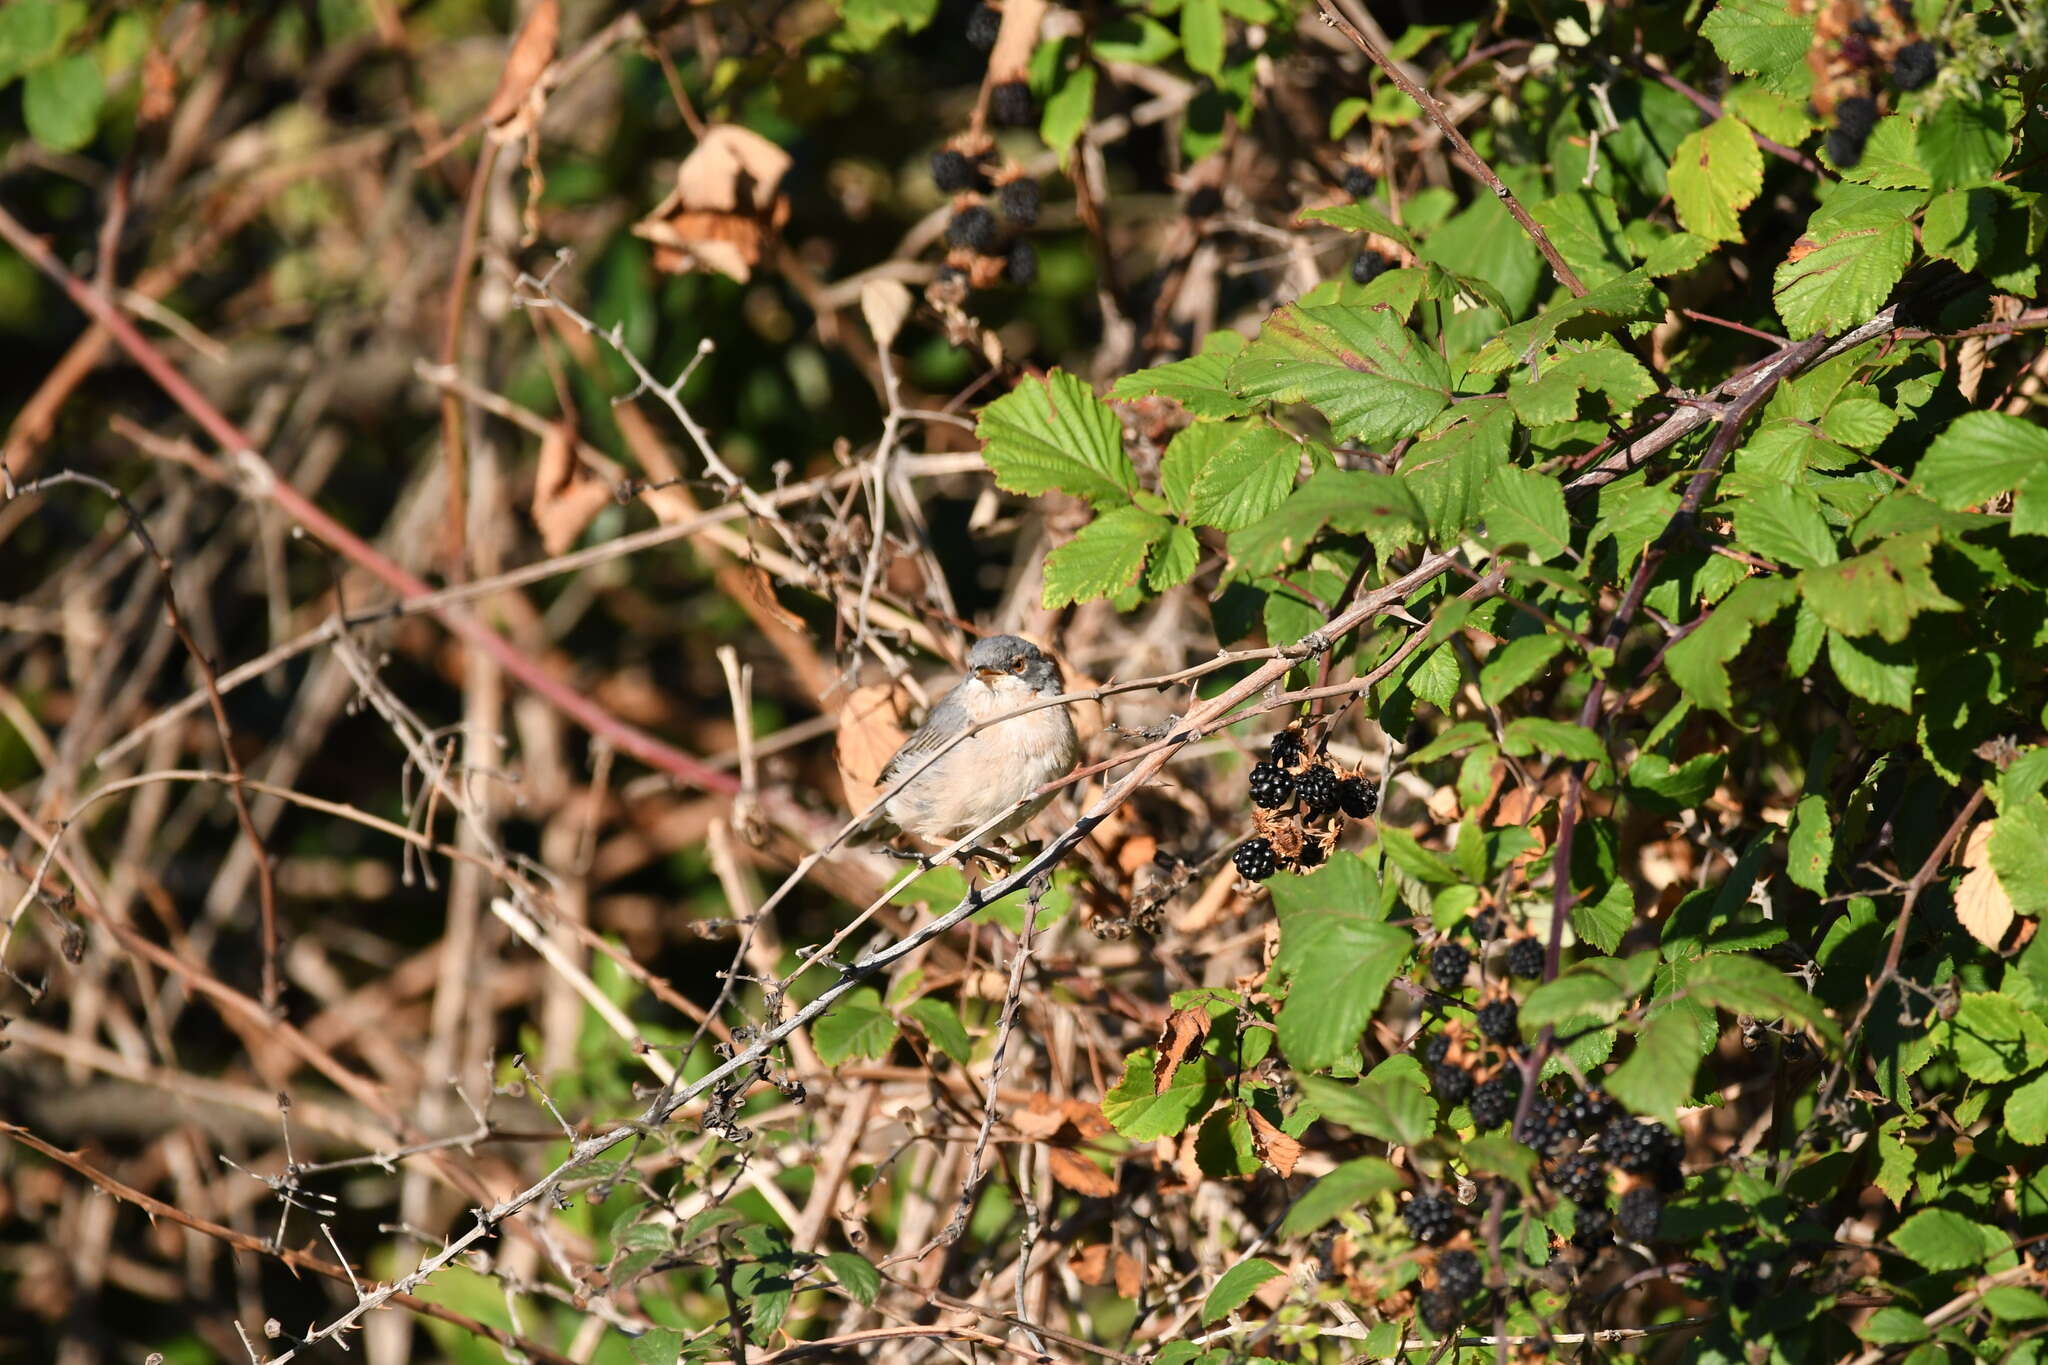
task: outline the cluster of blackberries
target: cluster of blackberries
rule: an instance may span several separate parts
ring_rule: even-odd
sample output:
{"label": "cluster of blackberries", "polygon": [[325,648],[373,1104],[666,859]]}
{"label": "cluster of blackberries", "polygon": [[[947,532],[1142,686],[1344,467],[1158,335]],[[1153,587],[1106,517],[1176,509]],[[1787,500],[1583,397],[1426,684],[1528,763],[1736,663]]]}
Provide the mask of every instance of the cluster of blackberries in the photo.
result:
{"label": "cluster of blackberries", "polygon": [[1836,125],[1830,130],[1826,143],[1829,158],[1837,167],[1848,168],[1857,164],[1877,120],[1879,112],[1875,101],[1867,96],[1855,96],[1838,102],[1835,112]]}
{"label": "cluster of blackberries", "polygon": [[1367,248],[1354,258],[1351,267],[1351,276],[1354,282],[1361,285],[1368,283],[1392,267],[1393,263],[1375,250]]}
{"label": "cluster of blackberries", "polygon": [[[945,242],[955,250],[946,267],[974,285],[988,285],[1001,278],[1018,287],[1028,287],[1037,279],[1038,263],[1035,248],[1020,233],[1036,224],[1042,204],[1039,182],[1018,170],[994,179],[986,163],[990,152],[986,145],[972,155],[961,139],[932,153],[931,172],[937,188],[957,196],[954,212],[945,229]],[[992,195],[994,210],[984,200],[984,195]]]}
{"label": "cluster of blackberries", "polygon": [[1894,90],[1908,92],[1922,89],[1934,80],[1940,68],[1940,54],[1934,43],[1911,34],[1911,14],[1893,9],[1907,31],[1887,34],[1881,25],[1867,16],[1856,20],[1842,36],[1837,51],[1839,80],[1867,92],[1850,95],[1835,102],[1833,125],[1826,138],[1827,157],[1839,168],[1854,167],[1860,160],[1880,113],[1871,72],[1886,65],[1884,53],[1889,48],[1889,81]]}
{"label": "cluster of blackberries", "polygon": [[1271,742],[1268,760],[1254,765],[1248,777],[1248,792],[1255,811],[1256,835],[1239,846],[1232,858],[1239,875],[1251,881],[1265,881],[1285,865],[1307,870],[1323,864],[1334,844],[1343,818],[1369,820],[1378,808],[1379,791],[1365,776],[1333,768],[1320,754],[1310,757],[1299,730],[1291,729],[1278,733]]}
{"label": "cluster of blackberries", "polygon": [[980,51],[987,52],[993,48],[1000,32],[1001,16],[999,11],[985,4],[976,7],[969,16],[965,28],[965,36],[970,45]]}

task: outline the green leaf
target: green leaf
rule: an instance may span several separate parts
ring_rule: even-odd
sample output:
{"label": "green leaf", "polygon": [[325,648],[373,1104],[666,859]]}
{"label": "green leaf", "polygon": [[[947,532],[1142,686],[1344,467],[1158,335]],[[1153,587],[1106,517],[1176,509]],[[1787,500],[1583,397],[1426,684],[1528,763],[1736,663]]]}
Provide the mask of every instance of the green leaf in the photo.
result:
{"label": "green leaf", "polygon": [[1199,563],[1201,546],[1193,531],[1184,526],[1174,525],[1155,546],[1145,580],[1147,588],[1156,594],[1186,581],[1192,576]]}
{"label": "green leaf", "polygon": [[1819,125],[1804,102],[1787,98],[1758,83],[1740,82],[1729,89],[1722,101],[1724,109],[1767,137],[1786,145],[1797,145]]}
{"label": "green leaf", "polygon": [[1848,181],[1880,188],[1930,188],[1931,178],[1921,161],[1917,145],[1918,129],[1914,121],[1904,115],[1891,115],[1879,120],[1873,129],[1856,164],[1846,168],[1835,165],[1831,156],[1825,158]]}
{"label": "green leaf", "polygon": [[1072,539],[1052,550],[1045,558],[1042,603],[1048,609],[1115,595],[1136,581],[1152,545],[1168,534],[1172,526],[1164,517],[1128,505],[1107,511],[1085,526]]}
{"label": "green leaf", "polygon": [[1825,893],[1827,874],[1833,861],[1834,839],[1826,799],[1818,794],[1802,797],[1795,810],[1791,827],[1787,863],[1787,876],[1797,885],[1817,895]]}
{"label": "green leaf", "polygon": [[1596,762],[1606,758],[1606,751],[1597,734],[1581,726],[1540,717],[1524,716],[1509,722],[1502,732],[1503,748],[1512,755],[1523,756],[1539,751],[1581,761]]}
{"label": "green leaf", "polygon": [[2004,1108],[2005,1134],[2023,1145],[2038,1146],[2048,1141],[2048,1070],[2014,1089],[2007,1098]]}
{"label": "green leaf", "polygon": [[1637,1035],[1633,1052],[1608,1075],[1606,1084],[1608,1092],[1634,1113],[1660,1118],[1672,1118],[1678,1105],[1689,1097],[1698,1062],[1705,1051],[1690,1017],[1682,1010],[1667,1008],[1655,1014]]}
{"label": "green leaf", "polygon": [[1913,472],[1914,481],[1938,504],[1954,511],[1977,505],[2007,491],[2018,491],[2011,528],[2015,534],[2048,534],[2048,430],[2003,413],[1981,411],[1965,413],[1937,436]]}
{"label": "green leaf", "polygon": [[1215,77],[1221,72],[1225,51],[1225,38],[1222,11],[1219,0],[1186,0],[1181,13],[1180,37],[1188,67],[1200,74]]}
{"label": "green leaf", "polygon": [[983,457],[1001,489],[1033,496],[1055,490],[1065,491],[1103,508],[1128,503],[1137,487],[1136,474],[1122,448],[1121,427],[1115,414],[1084,382],[1057,368],[1041,380],[1028,380],[982,409],[976,434],[984,443]]}
{"label": "green leaf", "polygon": [[1840,1035],[1818,1001],[1788,976],[1758,958],[1739,953],[1711,953],[1696,964],[1687,979],[1687,988],[1693,998],[1736,1014],[1768,1019],[1787,1019],[1811,1027],[1832,1041]]}
{"label": "green leaf", "polygon": [[1374,534],[1398,537],[1425,524],[1425,514],[1413,494],[1399,477],[1364,471],[1324,469],[1317,472],[1270,515],[1230,536],[1228,545],[1233,574],[1250,578],[1273,573],[1299,559],[1326,525],[1344,534]]}
{"label": "green leaf", "polygon": [[1486,342],[1470,363],[1476,373],[1497,373],[1514,365],[1527,363],[1560,336],[1583,338],[1610,331],[1627,322],[1661,315],[1660,297],[1645,269],[1639,268],[1588,291],[1585,296],[1563,299],[1534,318],[1508,327]]}
{"label": "green leaf", "polygon": [[1871,450],[1881,444],[1897,425],[1899,418],[1898,411],[1873,399],[1849,398],[1836,402],[1822,418],[1822,428],[1830,438],[1854,449]]}
{"label": "green leaf", "polygon": [[1784,484],[1770,484],[1750,490],[1730,500],[1735,512],[1735,539],[1750,552],[1796,568],[1810,568],[1837,562],[1834,537],[1821,514],[1817,499],[1804,489]]}
{"label": "green leaf", "polygon": [[2000,1285],[1986,1290],[1981,1301],[1994,1317],[2002,1322],[2031,1322],[2048,1318],[2048,1298],[2033,1290],[2017,1285]]}
{"label": "green leaf", "polygon": [[1369,205],[1361,202],[1304,211],[1299,218],[1306,222],[1320,222],[1341,230],[1379,235],[1388,238],[1411,252],[1418,251],[1419,244],[1409,232]]}
{"label": "green leaf", "polygon": [[1579,393],[1602,392],[1608,396],[1610,408],[1617,413],[1628,412],[1655,391],[1656,385],[1637,359],[1604,338],[1600,343],[1581,346],[1566,343],[1536,380],[1511,383],[1508,395],[1518,417],[1530,426],[1552,425],[1577,419]]}
{"label": "green leaf", "polygon": [[1922,248],[1930,256],[1951,261],[1966,271],[1976,269],[1980,261],[1989,257],[1996,240],[1995,215],[1998,204],[1997,196],[1989,189],[1950,189],[1935,197],[1926,210],[1922,224]]}
{"label": "green leaf", "polygon": [[1919,161],[1930,173],[1933,188],[1938,190],[1986,184],[2004,161],[2012,145],[2003,116],[1998,107],[1957,94],[1942,100],[1920,127],[1918,138]]}
{"label": "green leaf", "polygon": [[1284,433],[1264,422],[1226,422],[1226,437],[1205,462],[1190,491],[1188,512],[1192,521],[1227,531],[1242,530],[1270,514],[1286,501],[1302,459],[1302,447]]}
{"label": "green leaf", "polygon": [[1449,403],[1449,373],[1442,358],[1407,329],[1390,308],[1291,304],[1269,317],[1260,334],[1229,371],[1229,384],[1243,396],[1314,405],[1331,423],[1332,437],[1380,446],[1418,432]]}
{"label": "green leaf", "polygon": [[1143,65],[1157,65],[1179,48],[1179,40],[1172,31],[1151,17],[1139,14],[1105,20],[1094,32],[1091,42],[1093,55],[1103,61],[1127,62]]}
{"label": "green leaf", "polygon": [[931,1044],[955,1062],[965,1064],[971,1059],[971,1041],[955,1007],[933,997],[923,997],[911,1004],[905,1012],[919,1027]]}
{"label": "green leaf", "polygon": [[1484,485],[1482,504],[1488,542],[1497,550],[1517,545],[1526,547],[1538,560],[1549,560],[1562,554],[1570,545],[1570,527],[1561,486],[1556,479],[1512,465],[1495,469]]}
{"label": "green leaf", "polygon": [[1700,30],[1731,70],[1759,77],[1770,90],[1802,102],[1811,93],[1812,77],[1805,57],[1814,40],[1814,19],[1809,15],[1794,12],[1784,0],[1722,0],[1700,25]]}
{"label": "green leaf", "polygon": [[1732,117],[1724,116],[1682,140],[1674,155],[1669,174],[1669,188],[1681,223],[1688,232],[1715,241],[1729,241],[1741,239],[1740,211],[1756,199],[1762,184],[1762,156],[1748,127]]}
{"label": "green leaf", "polygon": [[841,0],[841,10],[847,42],[857,51],[871,51],[880,46],[899,26],[914,34],[927,27],[937,12],[938,0]]}
{"label": "green leaf", "polygon": [[2048,1063],[2048,1024],[2004,995],[1986,992],[1964,993],[1953,1018],[1952,1035],[1957,1064],[1970,1078],[1987,1083],[2017,1079]]}
{"label": "green leaf", "polygon": [[1889,1237],[1890,1244],[1929,1271],[1955,1271],[1979,1266],[1992,1255],[2009,1247],[2010,1239],[2002,1232],[1946,1209],[1925,1208],[1906,1219]]}
{"label": "green leaf", "polygon": [[0,7],[0,87],[5,85],[57,53],[73,28],[86,14],[84,6],[61,6],[48,0],[13,0]]}
{"label": "green leaf", "polygon": [[1825,624],[1846,635],[1859,636],[1874,633],[1892,643],[1903,641],[1914,617],[1924,611],[1958,611],[1962,607],[1942,593],[1932,577],[1930,562],[1936,534],[1932,531],[1894,536],[1869,551],[1832,565],[1808,569],[1797,577],[1801,595]]}
{"label": "green leaf", "polygon": [[1873,642],[1868,649],[1835,630],[1827,633],[1829,661],[1836,675],[1850,692],[1867,700],[1903,711],[1910,710],[1915,686],[1916,665],[1902,651]]}
{"label": "green leaf", "polygon": [[874,1059],[885,1058],[897,1035],[897,1022],[884,1008],[878,992],[872,988],[860,987],[849,992],[812,1025],[812,1041],[820,1059],[830,1065],[838,1065],[856,1056]]}
{"label": "green leaf", "polygon": [[1340,908],[1305,910],[1280,917],[1280,946],[1272,967],[1290,981],[1286,1000],[1276,1020],[1280,1046],[1297,1069],[1325,1070],[1356,1056],[1357,1045],[1392,979],[1404,966],[1412,941],[1410,933],[1371,916],[1365,906],[1353,903]]}
{"label": "green leaf", "polygon": [[840,1252],[825,1254],[821,1259],[826,1268],[830,1270],[839,1286],[864,1306],[872,1305],[880,1289],[881,1277],[877,1268],[864,1258],[856,1254]]}
{"label": "green leaf", "polygon": [[1425,1139],[1434,1129],[1436,1106],[1418,1060],[1406,1054],[1397,1054],[1378,1065],[1371,1075],[1356,1083],[1342,1082],[1315,1075],[1297,1075],[1296,1080],[1305,1099],[1327,1120],[1391,1144],[1412,1145]]}
{"label": "green leaf", "polygon": [[1900,1307],[1887,1305],[1878,1309],[1860,1327],[1858,1334],[1862,1340],[1877,1345],[1894,1345],[1923,1341],[1932,1335],[1932,1330],[1920,1315]]}
{"label": "green leaf", "polygon": [[1060,84],[1045,101],[1041,121],[1040,136],[1059,156],[1059,164],[1063,171],[1067,167],[1070,151],[1093,117],[1097,72],[1093,65],[1084,63],[1065,74]]}
{"label": "green leaf", "polygon": [[1339,1214],[1366,1204],[1381,1195],[1403,1188],[1405,1181],[1398,1171],[1383,1158],[1368,1156],[1344,1161],[1304,1190],[1289,1210],[1281,1226],[1282,1236],[1297,1236],[1318,1229]]}
{"label": "green leaf", "polygon": [[95,133],[106,91],[98,66],[89,53],[75,53],[29,70],[24,85],[22,105],[24,120],[30,134],[47,149],[60,152],[76,151],[89,143]]}
{"label": "green leaf", "polygon": [[1621,221],[1613,200],[1606,195],[1582,189],[1554,197],[1532,206],[1529,213],[1546,232],[1555,247],[1588,287],[1599,285],[1627,272],[1634,264],[1625,243]]}
{"label": "green leaf", "polygon": [[679,1330],[663,1327],[651,1327],[628,1339],[628,1351],[636,1365],[677,1365],[684,1343],[684,1334]]}
{"label": "green leaf", "polygon": [[1632,763],[1627,775],[1627,782],[1637,800],[1651,809],[1669,813],[1697,807],[1710,795],[1721,779],[1726,762],[1722,753],[1699,754],[1676,766],[1659,754],[1643,753]]}
{"label": "green leaf", "polygon": [[1489,656],[1481,670],[1480,689],[1482,699],[1495,706],[1516,689],[1535,679],[1567,644],[1561,636],[1540,634],[1516,638]]}
{"label": "green leaf", "polygon": [[1442,544],[1454,543],[1479,516],[1488,484],[1504,470],[1514,426],[1511,410],[1497,398],[1460,405],[1452,426],[1412,446],[1399,467],[1399,477],[1424,512],[1433,539]]}
{"label": "green leaf", "polygon": [[[1913,232],[1905,216],[1918,206],[1918,195],[1897,195],[1888,209],[1867,197],[1887,192],[1839,185],[1827,204],[1816,211],[1795,248],[1796,259],[1789,258],[1775,269],[1773,294],[1777,312],[1795,338],[1845,329],[1867,320],[1879,310],[1902,275],[1913,250]],[[1829,209],[1845,198],[1853,200],[1854,217],[1830,217]]]}
{"label": "green leaf", "polygon": [[1226,330],[1211,333],[1202,343],[1198,353],[1191,358],[1138,371],[1120,377],[1111,389],[1111,398],[1133,402],[1154,395],[1172,399],[1193,416],[1210,418],[1246,415],[1251,406],[1226,386],[1225,380],[1232,363],[1248,343],[1240,333]]}
{"label": "green leaf", "polygon": [[1597,970],[1589,970],[1585,964],[1579,964],[1553,980],[1538,986],[1527,995],[1520,1008],[1519,1019],[1524,1029],[1560,1024],[1575,1018],[1583,1017],[1610,1024],[1628,1007],[1630,997],[1617,981]]}
{"label": "green leaf", "polygon": [[1247,1302],[1261,1285],[1284,1274],[1279,1267],[1266,1260],[1255,1257],[1232,1266],[1219,1278],[1204,1302],[1201,1319],[1206,1326],[1230,1314]]}
{"label": "green leaf", "polygon": [[2022,800],[2009,800],[1998,818],[1989,842],[1990,861],[1999,882],[2018,913],[2033,915],[2048,912],[2048,803],[2038,794]]}
{"label": "green leaf", "polygon": [[1192,1057],[1177,1069],[1164,1093],[1154,1094],[1156,1053],[1148,1047],[1130,1054],[1121,1081],[1104,1095],[1101,1105],[1105,1117],[1120,1134],[1135,1141],[1151,1141],[1183,1132],[1212,1107],[1223,1091],[1221,1083],[1207,1057]]}

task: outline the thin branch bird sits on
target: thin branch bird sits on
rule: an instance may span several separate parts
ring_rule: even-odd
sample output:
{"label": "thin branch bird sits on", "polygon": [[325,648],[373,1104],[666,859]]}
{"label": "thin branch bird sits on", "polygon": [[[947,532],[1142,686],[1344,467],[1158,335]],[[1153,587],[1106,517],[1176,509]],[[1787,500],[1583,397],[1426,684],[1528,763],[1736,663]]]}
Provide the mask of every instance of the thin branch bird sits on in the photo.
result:
{"label": "thin branch bird sits on", "polygon": [[[1080,748],[1068,706],[1063,704],[1012,714],[1062,692],[1060,667],[1036,645],[1017,636],[1002,635],[979,640],[968,653],[966,676],[933,707],[921,726],[907,738],[883,768],[878,782],[885,788],[909,774],[916,774],[883,802],[877,827],[929,843],[948,844],[980,829],[981,837],[1008,835],[1020,829],[1047,804],[1050,794],[1033,796],[1041,787],[1072,770]],[[968,734],[948,750],[947,744],[976,726],[1002,716],[1011,717]],[[978,846],[967,853],[1009,861]]]}

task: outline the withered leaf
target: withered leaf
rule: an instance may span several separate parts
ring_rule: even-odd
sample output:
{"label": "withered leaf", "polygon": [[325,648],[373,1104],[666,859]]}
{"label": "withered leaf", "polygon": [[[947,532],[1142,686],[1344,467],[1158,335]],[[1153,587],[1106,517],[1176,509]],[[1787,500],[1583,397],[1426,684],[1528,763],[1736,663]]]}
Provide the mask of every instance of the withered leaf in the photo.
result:
{"label": "withered leaf", "polygon": [[584,469],[576,457],[574,441],[566,424],[554,424],[542,438],[530,511],[548,555],[559,555],[571,547],[597,513],[614,500],[610,486]]}
{"label": "withered leaf", "polygon": [[1253,1138],[1253,1148],[1256,1155],[1282,1177],[1290,1176],[1303,1150],[1300,1142],[1283,1131],[1255,1109],[1248,1109],[1248,1116]]}
{"label": "withered leaf", "polygon": [[1117,1187],[1114,1179],[1077,1151],[1063,1147],[1048,1147],[1047,1154],[1050,1172],[1057,1183],[1088,1197],[1106,1198],[1114,1195]]}
{"label": "withered leaf", "polygon": [[554,58],[559,35],[561,14],[559,0],[541,0],[534,7],[514,42],[496,88],[484,114],[485,125],[495,128],[502,127],[519,114]]}
{"label": "withered leaf", "polygon": [[1158,1044],[1158,1058],[1155,1070],[1155,1094],[1163,1094],[1170,1086],[1175,1073],[1209,1032],[1211,1021],[1206,1010],[1198,1006],[1188,1006],[1174,1011],[1169,1017]]}

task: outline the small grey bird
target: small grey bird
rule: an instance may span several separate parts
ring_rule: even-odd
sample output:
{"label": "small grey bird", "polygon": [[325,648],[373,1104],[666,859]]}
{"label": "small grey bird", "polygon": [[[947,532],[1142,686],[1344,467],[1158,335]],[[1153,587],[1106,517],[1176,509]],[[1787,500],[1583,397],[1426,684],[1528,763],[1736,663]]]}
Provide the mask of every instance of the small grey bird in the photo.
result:
{"label": "small grey bird", "polygon": [[[977,731],[925,767],[883,805],[883,816],[899,830],[916,838],[948,844],[1007,812],[1009,817],[981,834],[984,839],[1017,830],[1042,808],[1050,797],[1029,798],[1040,786],[1069,772],[1079,754],[1077,737],[1067,705],[1043,707]],[[918,769],[948,742],[972,726],[1058,694],[1063,686],[1058,665],[1032,642],[1004,634],[977,641],[967,656],[967,676],[933,707],[923,724],[907,739],[880,772],[883,787]]]}

